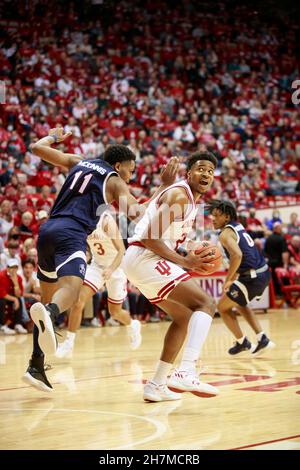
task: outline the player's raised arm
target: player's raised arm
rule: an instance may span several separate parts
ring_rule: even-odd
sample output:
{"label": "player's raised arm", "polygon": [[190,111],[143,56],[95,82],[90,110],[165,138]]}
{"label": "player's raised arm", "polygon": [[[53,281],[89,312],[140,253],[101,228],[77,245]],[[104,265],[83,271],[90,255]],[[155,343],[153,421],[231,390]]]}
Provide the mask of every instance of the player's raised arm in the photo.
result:
{"label": "player's raised arm", "polygon": [[235,232],[231,228],[227,228],[223,230],[219,238],[219,240],[223,247],[225,248],[229,255],[230,263],[229,267],[224,286],[224,292],[231,283],[235,280],[237,272],[242,260],[242,253],[237,242],[237,238]]}
{"label": "player's raised arm", "polygon": [[81,156],[73,154],[64,153],[56,149],[51,148],[51,144],[63,142],[73,133],[69,132],[64,134],[63,128],[57,127],[49,131],[49,135],[41,139],[35,143],[31,145],[31,149],[33,154],[50,163],[55,166],[61,166],[70,169],[78,163],[82,158]]}

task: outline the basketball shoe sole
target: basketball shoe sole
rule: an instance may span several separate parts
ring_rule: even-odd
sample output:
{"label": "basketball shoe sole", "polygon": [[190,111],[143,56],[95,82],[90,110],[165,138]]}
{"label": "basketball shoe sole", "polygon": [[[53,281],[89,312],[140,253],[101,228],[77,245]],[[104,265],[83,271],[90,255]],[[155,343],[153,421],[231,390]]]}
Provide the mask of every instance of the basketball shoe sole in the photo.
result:
{"label": "basketball shoe sole", "polygon": [[38,343],[43,353],[48,354],[55,354],[57,347],[57,342],[53,324],[50,313],[42,303],[38,302],[33,305],[30,310],[30,315],[34,323],[37,327],[39,331]]}

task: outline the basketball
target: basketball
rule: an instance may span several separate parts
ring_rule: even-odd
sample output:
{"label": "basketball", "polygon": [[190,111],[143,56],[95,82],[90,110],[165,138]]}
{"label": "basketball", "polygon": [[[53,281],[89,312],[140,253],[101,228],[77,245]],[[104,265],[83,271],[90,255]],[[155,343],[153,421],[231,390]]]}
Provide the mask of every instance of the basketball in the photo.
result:
{"label": "basketball", "polygon": [[196,255],[201,255],[201,258],[205,258],[206,256],[210,257],[207,262],[214,266],[204,266],[203,269],[207,275],[212,274],[220,269],[222,265],[222,257],[223,259],[222,253],[219,247],[215,245],[208,241],[201,241],[193,250]]}

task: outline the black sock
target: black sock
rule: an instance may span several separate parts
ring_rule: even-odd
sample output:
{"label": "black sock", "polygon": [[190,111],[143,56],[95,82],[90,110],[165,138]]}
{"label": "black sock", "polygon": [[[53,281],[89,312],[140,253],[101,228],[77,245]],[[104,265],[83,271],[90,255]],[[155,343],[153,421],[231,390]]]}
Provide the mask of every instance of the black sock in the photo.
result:
{"label": "black sock", "polygon": [[38,341],[39,331],[36,325],[34,325],[33,332],[33,352],[32,357],[37,357],[44,356],[44,354],[39,345]]}
{"label": "black sock", "polygon": [[56,303],[50,303],[46,305],[46,307],[50,312],[50,313],[52,320],[56,320],[59,315],[60,315],[60,311]]}

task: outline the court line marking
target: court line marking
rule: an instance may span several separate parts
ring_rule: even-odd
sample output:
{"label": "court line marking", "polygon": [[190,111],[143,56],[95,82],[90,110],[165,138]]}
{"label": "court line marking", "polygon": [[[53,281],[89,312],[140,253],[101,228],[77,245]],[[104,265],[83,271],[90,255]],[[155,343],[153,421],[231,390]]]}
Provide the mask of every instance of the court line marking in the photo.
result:
{"label": "court line marking", "polygon": [[[129,374],[121,374],[115,375],[101,376],[97,376],[78,379],[74,379],[74,383],[75,382],[82,382],[92,380],[96,380],[109,378],[128,377],[126,376],[138,375],[135,373],[131,373]],[[0,388],[0,392],[23,389],[32,388],[30,389],[34,388],[30,385],[23,385],[25,386],[21,386],[6,388]],[[62,382],[52,382],[53,385],[59,385],[64,384],[69,382],[73,382],[73,381],[66,381]],[[155,372],[154,371],[154,370],[151,371],[142,372],[146,374]]]}
{"label": "court line marking", "polygon": [[[78,383],[79,382],[84,382],[84,381],[114,378],[132,376],[132,375],[136,375],[136,373],[132,373],[128,374],[123,374],[103,376],[97,376],[84,378],[74,379],[74,382]],[[201,375],[215,376],[214,375],[230,376],[234,376],[241,377],[245,375],[258,375],[249,373],[251,374],[243,373],[245,374],[227,373],[222,373],[205,372],[205,373]],[[5,388],[0,388],[0,392],[23,389],[32,388],[30,385],[26,385],[22,386],[13,387]],[[53,385],[61,385],[69,382],[71,381],[66,381],[62,382],[52,382]],[[154,372],[154,370],[150,370],[152,371],[143,371],[143,375],[145,374],[149,374]],[[274,377],[270,375],[268,378],[272,379]],[[257,379],[257,381],[258,381],[262,379]],[[265,371],[260,371],[263,372]],[[267,370],[266,373],[267,375]]]}
{"label": "court line marking", "polygon": [[[15,412],[36,411],[59,412],[69,412],[73,413],[75,412],[88,413],[119,416],[133,418],[140,420],[145,421],[153,425],[157,429],[147,437],[131,443],[116,447],[113,447],[106,450],[117,450],[122,449],[131,448],[135,446],[144,444],[155,439],[159,438],[166,432],[167,428],[163,423],[152,418],[147,417],[143,416],[126,413],[107,411],[94,410],[82,409],[65,409],[67,408],[55,409],[29,408],[0,408],[0,412],[5,411]],[[103,450],[101,447],[95,450]]]}
{"label": "court line marking", "polygon": [[265,441],[253,444],[247,445],[229,449],[230,450],[239,450],[254,447],[272,443],[288,440],[294,439],[300,437],[300,434],[292,436],[277,439],[273,440]]}

